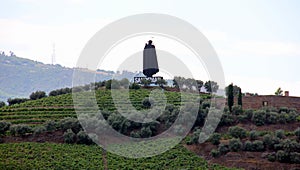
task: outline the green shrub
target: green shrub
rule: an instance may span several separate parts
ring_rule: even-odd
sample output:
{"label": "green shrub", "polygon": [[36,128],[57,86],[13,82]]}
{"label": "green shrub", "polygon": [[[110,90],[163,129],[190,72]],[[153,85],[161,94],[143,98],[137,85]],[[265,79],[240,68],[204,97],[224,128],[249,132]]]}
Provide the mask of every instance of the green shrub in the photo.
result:
{"label": "green shrub", "polygon": [[289,139],[284,139],[286,140],[282,140],[279,144],[276,145],[277,148],[275,149],[285,150],[283,151],[290,152],[294,152],[299,151],[300,147],[300,144],[297,142],[293,140]]}
{"label": "green shrub", "polygon": [[75,143],[76,139],[76,135],[75,134],[71,129],[67,129],[67,130],[63,135],[65,143],[69,143],[70,144]]}
{"label": "green shrub", "polygon": [[265,147],[263,141],[257,140],[256,140],[252,143],[252,147],[253,151],[264,151],[265,149]]}
{"label": "green shrub", "polygon": [[266,119],[266,123],[271,124],[276,124],[278,121],[278,113],[274,112],[270,112],[269,114],[268,112]]}
{"label": "green shrub", "polygon": [[10,131],[11,135],[16,136],[23,136],[27,134],[28,133],[32,133],[32,128],[27,125],[18,124],[20,125],[16,125],[10,126]]}
{"label": "green shrub", "polygon": [[137,90],[141,88],[140,85],[136,84],[137,83],[132,83],[129,87],[130,89],[134,89]]}
{"label": "green shrub", "polygon": [[80,144],[84,144],[89,145],[93,144],[93,142],[91,138],[83,131],[79,131],[76,136],[77,136],[77,143]]}
{"label": "green shrub", "polygon": [[250,140],[256,140],[258,138],[258,134],[257,131],[253,130],[251,132],[250,130],[249,136]]}
{"label": "green shrub", "polygon": [[62,130],[66,131],[68,129],[73,129],[71,130],[75,133],[78,133],[81,129],[82,131],[82,128],[78,120],[79,119],[73,118],[68,118],[70,117],[66,118],[65,118],[60,121],[59,124]]}
{"label": "green shrub", "polygon": [[285,132],[282,130],[280,129],[275,131],[275,136],[279,138],[279,139],[283,139],[285,136]]}
{"label": "green shrub", "polygon": [[193,133],[190,139],[190,140],[187,141],[188,146],[189,145],[198,143],[200,132],[201,134],[201,129],[196,129]]}
{"label": "green shrub", "polygon": [[290,110],[286,107],[280,107],[279,109],[279,113],[288,113],[289,111]]}
{"label": "green shrub", "polygon": [[232,137],[236,138],[240,138],[241,139],[246,137],[247,135],[246,136],[246,131],[245,129],[238,126],[234,126],[229,128],[229,133]]}
{"label": "green shrub", "polygon": [[300,127],[298,127],[294,132],[295,136],[299,139],[297,140],[300,140]]}
{"label": "green shrub", "polygon": [[214,145],[218,145],[220,143],[221,135],[222,134],[217,133],[213,133],[211,137],[210,138],[210,142]]}
{"label": "green shrub", "polygon": [[272,136],[269,134],[267,134],[263,136],[263,141],[266,146],[270,148],[271,145],[272,147]]}
{"label": "green shrub", "polygon": [[279,110],[275,107],[264,107],[264,109],[265,109],[267,113],[274,112],[278,113]]}
{"label": "green shrub", "polygon": [[228,146],[223,144],[220,144],[218,148],[219,153],[222,155],[224,155],[230,151]]}
{"label": "green shrub", "polygon": [[46,131],[52,132],[56,130],[57,130],[58,123],[52,120],[47,120],[49,121],[46,121],[45,125],[44,125],[46,129]]}
{"label": "green shrub", "polygon": [[211,103],[208,101],[204,101],[202,104],[202,109],[205,109],[210,108]]}
{"label": "green shrub", "polygon": [[236,115],[239,115],[243,113],[243,111],[242,106],[240,106],[234,105],[232,109],[232,113]]}
{"label": "green shrub", "polygon": [[291,154],[290,152],[290,161],[293,163],[299,164],[300,162],[300,153],[296,152],[292,152]]}
{"label": "green shrub", "polygon": [[221,126],[229,126],[233,124],[234,122],[234,118],[232,114],[228,113],[224,113],[222,116],[222,117],[219,124]]}
{"label": "green shrub", "polygon": [[297,113],[297,109],[295,108],[289,108],[289,113],[293,112],[296,113]]}
{"label": "green shrub", "polygon": [[7,133],[5,132],[8,131],[11,125],[11,123],[10,122],[0,121],[0,135],[3,134]]}
{"label": "green shrub", "polygon": [[266,118],[266,111],[264,110],[258,110],[254,112],[252,118],[253,123],[258,126],[261,126],[265,124]]}
{"label": "green shrub", "polygon": [[250,141],[246,141],[244,144],[244,150],[247,151],[253,151],[252,144],[252,142]]}
{"label": "green shrub", "polygon": [[276,153],[272,153],[268,154],[268,157],[267,157],[270,162],[275,162],[276,160]]}
{"label": "green shrub", "polygon": [[[130,134],[130,137],[136,138],[140,138],[141,136],[140,137],[140,132],[139,131],[135,132],[133,130]],[[188,143],[187,142],[187,144],[188,144]]]}
{"label": "green shrub", "polygon": [[40,134],[46,132],[46,127],[44,126],[39,126],[35,127],[33,131],[35,131],[33,133],[35,136]]}
{"label": "green shrub", "polygon": [[248,120],[252,120],[251,119],[253,115],[253,110],[249,109],[244,112],[244,113],[247,117]]}
{"label": "green shrub", "polygon": [[154,103],[153,99],[149,98],[145,98],[142,102],[143,107],[147,109],[151,108],[151,107]]}
{"label": "green shrub", "polygon": [[238,115],[237,118],[238,122],[243,123],[247,122],[248,120],[248,119],[247,115]]}
{"label": "green shrub", "polygon": [[276,155],[276,159],[280,162],[286,163],[290,162],[289,153],[286,152],[282,150],[278,150],[280,151],[277,151]]}
{"label": "green shrub", "polygon": [[213,151],[212,149],[210,153],[212,157],[219,157],[220,155],[220,154],[219,150],[213,149]]}
{"label": "green shrub", "polygon": [[296,119],[297,122],[300,122],[300,116],[297,116]]}
{"label": "green shrub", "polygon": [[140,131],[140,136],[143,138],[147,138],[152,136],[152,132],[150,128],[151,127],[142,127],[142,129]]}
{"label": "green shrub", "polygon": [[285,118],[287,123],[295,122],[297,117],[297,114],[294,112],[290,112],[287,114],[285,114]]}
{"label": "green shrub", "polygon": [[279,123],[284,124],[286,124],[286,121],[285,114],[278,114],[278,118],[277,118]]}
{"label": "green shrub", "polygon": [[229,143],[229,149],[234,152],[237,152],[241,150],[242,148],[242,144],[240,140],[241,139],[234,138],[230,140]]}

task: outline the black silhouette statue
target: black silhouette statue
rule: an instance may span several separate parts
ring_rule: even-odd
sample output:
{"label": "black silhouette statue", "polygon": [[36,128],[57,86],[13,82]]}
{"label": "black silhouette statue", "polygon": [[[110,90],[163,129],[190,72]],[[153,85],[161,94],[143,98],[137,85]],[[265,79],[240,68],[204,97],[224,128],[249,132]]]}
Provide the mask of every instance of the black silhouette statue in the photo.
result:
{"label": "black silhouette statue", "polygon": [[151,77],[159,71],[158,65],[156,52],[155,47],[156,46],[152,45],[152,40],[149,40],[147,45],[147,43],[146,42],[145,47],[143,53],[143,74],[147,76],[147,77]]}

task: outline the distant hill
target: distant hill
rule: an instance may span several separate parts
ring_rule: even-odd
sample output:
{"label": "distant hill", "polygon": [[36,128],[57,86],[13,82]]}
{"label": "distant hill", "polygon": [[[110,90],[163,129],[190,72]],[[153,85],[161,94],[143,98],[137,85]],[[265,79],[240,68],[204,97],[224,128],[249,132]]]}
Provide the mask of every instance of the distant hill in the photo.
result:
{"label": "distant hill", "polygon": [[[28,97],[33,91],[40,90],[48,92],[55,89],[72,86],[72,81],[73,69],[71,68],[64,67],[60,65],[54,65],[46,64],[28,59],[20,58],[11,53],[11,55],[6,55],[2,52],[0,52],[0,101],[7,101],[8,98],[23,97]],[[117,78],[119,79],[124,77],[128,78],[132,77],[136,73],[128,72],[124,72],[115,75],[114,71],[97,70],[96,81],[101,81],[109,79],[114,75]],[[92,71],[82,69],[83,72],[90,72]]]}

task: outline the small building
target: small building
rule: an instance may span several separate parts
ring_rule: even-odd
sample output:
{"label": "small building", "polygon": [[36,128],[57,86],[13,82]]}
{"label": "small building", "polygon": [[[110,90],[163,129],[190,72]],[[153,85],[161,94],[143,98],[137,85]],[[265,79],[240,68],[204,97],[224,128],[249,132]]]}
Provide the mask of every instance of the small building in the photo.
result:
{"label": "small building", "polygon": [[284,96],[268,95],[256,95],[252,96],[248,95],[243,96],[243,109],[259,109],[263,107],[273,107],[278,108],[283,107],[294,108],[298,110],[296,111],[300,111],[300,97],[297,97],[289,96],[289,92],[287,91],[285,91]]}

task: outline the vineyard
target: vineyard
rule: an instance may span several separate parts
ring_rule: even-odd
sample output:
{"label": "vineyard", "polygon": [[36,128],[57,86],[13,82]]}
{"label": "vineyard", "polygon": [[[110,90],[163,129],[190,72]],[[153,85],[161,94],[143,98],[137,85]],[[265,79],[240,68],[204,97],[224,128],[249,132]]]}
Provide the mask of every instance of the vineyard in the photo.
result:
{"label": "vineyard", "polygon": [[[43,123],[49,120],[57,121],[62,119],[66,117],[77,117],[73,106],[72,94],[63,94],[65,95],[53,96],[48,97],[37,100],[28,101],[24,103],[3,107],[5,108],[0,108],[0,121],[3,120],[10,122],[13,124],[27,124],[31,126],[35,126]],[[101,110],[115,111],[116,110],[111,94],[111,90],[97,90],[96,93],[96,97],[99,108]],[[141,90],[131,90],[129,94],[130,100],[133,106],[139,111],[142,107],[142,100],[149,96],[150,91],[143,89]],[[165,92],[168,103],[172,103],[176,106],[180,105],[181,101],[180,93],[172,92]],[[208,95],[202,95],[203,100],[208,97]],[[120,104],[123,97],[115,99],[120,100]]]}
{"label": "vineyard", "polygon": [[[82,145],[59,144],[47,143],[14,143],[12,144],[1,144],[0,147],[1,151],[0,156],[0,169],[64,169],[67,167],[71,169],[103,169],[102,152],[101,148],[95,145],[90,146]],[[208,165],[206,161],[181,146],[177,146],[163,154],[154,157],[137,159],[131,159],[122,157],[108,153],[107,156],[108,169],[218,169],[223,168],[217,165]]]}
{"label": "vineyard", "polygon": [[[6,143],[0,144],[0,169],[62,169],[66,167],[73,169],[104,169],[103,159],[106,160],[108,169],[196,169],[223,169],[225,168],[214,164],[208,164],[204,159],[199,157],[192,152],[180,145],[160,155],[148,158],[132,159],[107,153],[106,158],[102,158],[102,149],[96,145],[71,144],[62,144],[58,141],[63,141],[63,136],[58,136],[57,142],[53,139],[55,143],[20,142]],[[2,127],[6,125],[10,125],[10,130],[1,132],[5,135],[8,135],[8,137],[3,136],[4,142],[8,138],[15,138],[21,141],[30,138],[34,139],[43,136],[44,133],[51,134],[53,130],[58,132],[67,130],[69,128],[79,134],[75,127],[74,122],[77,119],[69,119],[77,116],[73,107],[72,98],[72,94],[65,94],[63,95],[46,97],[38,100],[31,100],[24,103],[17,104],[0,108],[0,120],[8,123],[2,123]],[[110,90],[97,90],[96,95],[97,103],[100,110],[104,110],[110,112],[116,111],[113,99],[112,99]],[[130,90],[129,95],[130,101],[134,108],[141,111],[144,107],[142,101],[151,94],[149,90],[143,89],[141,90]],[[181,105],[181,98],[180,93],[174,92],[165,92],[168,103],[176,107]],[[23,128],[29,126],[21,135],[16,128],[11,127],[19,127]],[[124,96],[120,95],[120,97],[115,99],[121,102]],[[209,98],[209,95],[201,95],[203,99]],[[186,94],[190,97],[198,98],[193,94]],[[68,125],[68,128],[59,128]],[[73,124],[69,126],[71,121]],[[12,132],[15,128],[16,132]],[[38,134],[37,130],[41,130]]]}
{"label": "vineyard", "polygon": [[[92,142],[91,138],[100,138],[96,132],[91,136],[86,135],[82,128],[84,124],[99,131],[104,130],[103,120],[96,116],[92,117],[85,115],[88,119],[79,123],[80,115],[76,114],[73,104],[72,94],[64,94],[56,96],[52,96],[0,108],[0,145],[1,149],[0,160],[0,169],[61,169],[65,167],[73,167],[70,169],[102,169],[106,168],[111,169],[226,169],[226,167],[250,169],[256,168],[263,169],[272,169],[276,168],[287,169],[300,168],[300,114],[296,109],[283,107],[279,108],[262,108],[258,110],[244,110],[239,106],[234,106],[231,111],[226,107],[215,132],[203,143],[198,143],[199,136],[206,119],[212,122],[218,121],[217,116],[206,116],[215,114],[218,109],[210,103],[211,95],[185,92],[181,93],[164,90],[165,98],[157,96],[160,104],[166,101],[165,109],[155,122],[147,123],[139,123],[128,120],[121,115],[119,111],[129,112],[128,105],[147,115],[155,114],[158,110],[147,114],[147,110],[152,104],[150,98],[154,94],[148,89],[131,90],[127,91],[120,89],[115,97],[111,90],[100,89],[95,92],[96,103],[104,118],[113,129],[124,135],[136,138],[146,138],[158,135],[170,128],[176,119],[183,119],[185,124],[173,127],[176,134],[182,134],[185,128],[196,119],[191,130],[186,138],[179,143],[176,147],[162,154],[153,157],[134,159],[127,158],[107,152],[103,157],[103,150]],[[177,143],[173,135],[163,139],[159,146],[155,143],[140,143],[134,145],[125,141],[117,141],[107,147],[112,151],[125,153],[129,151],[132,155],[141,155],[156,147],[163,150],[167,148],[164,143]],[[183,109],[184,117],[179,116],[179,109]],[[134,111],[130,116],[138,117]],[[83,106],[87,103],[79,103],[78,107]],[[84,96],[86,92],[77,93]],[[191,116],[196,112],[197,117]]]}

